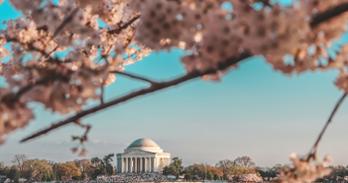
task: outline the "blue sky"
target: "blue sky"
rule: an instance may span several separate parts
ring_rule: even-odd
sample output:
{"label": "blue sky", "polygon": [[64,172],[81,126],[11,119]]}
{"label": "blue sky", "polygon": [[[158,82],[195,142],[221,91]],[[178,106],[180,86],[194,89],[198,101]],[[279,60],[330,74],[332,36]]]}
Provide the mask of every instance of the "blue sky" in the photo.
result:
{"label": "blue sky", "polygon": [[[121,152],[129,143],[140,137],[150,137],[160,144],[162,148],[176,156],[183,158],[186,164],[197,162],[214,163],[222,159],[232,159],[242,155],[250,155],[258,165],[266,166],[278,163],[287,163],[289,154],[293,152],[306,153],[323,125],[331,109],[340,95],[340,91],[333,84],[337,72],[313,73],[308,73],[300,75],[286,76],[272,70],[270,66],[260,57],[256,57],[241,64],[239,68],[231,71],[219,82],[196,80],[174,88],[149,95],[129,102],[125,104],[102,112],[85,119],[84,122],[94,124],[90,136],[91,140],[87,145],[89,152],[88,156],[101,156],[110,152],[114,153]],[[0,160],[8,163],[15,154],[23,153],[33,158],[46,158],[58,161],[78,158],[68,150],[75,145],[70,140],[70,135],[82,133],[81,129],[71,126],[57,131],[49,135],[26,144],[19,144],[18,140],[27,134],[48,125],[61,117],[50,113],[40,108],[36,108],[37,119],[26,128],[10,135],[6,143],[0,147]],[[180,61],[181,50],[173,50],[169,52],[153,53],[142,61],[128,67],[127,71],[140,74],[159,80],[168,79],[185,73]],[[348,104],[344,104],[322,142],[320,149],[320,155],[328,154],[332,155],[336,163],[347,164],[348,149],[344,141],[348,136],[347,114]],[[120,77],[115,85],[107,89],[107,98],[118,96],[145,85],[141,83]],[[6,1],[0,8],[0,20],[8,19],[16,16]]]}

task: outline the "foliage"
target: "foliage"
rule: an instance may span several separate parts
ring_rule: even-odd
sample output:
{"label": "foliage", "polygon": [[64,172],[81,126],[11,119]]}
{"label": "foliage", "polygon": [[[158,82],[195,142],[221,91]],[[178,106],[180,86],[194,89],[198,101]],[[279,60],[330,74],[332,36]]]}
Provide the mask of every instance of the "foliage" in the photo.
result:
{"label": "foliage", "polygon": [[87,159],[82,159],[84,160],[76,160],[75,163],[80,169],[81,173],[80,179],[83,180],[95,179],[97,177],[92,177],[93,174],[95,170],[95,168],[92,163],[91,160]]}
{"label": "foliage", "polygon": [[218,162],[216,166],[220,168],[222,170],[224,178],[227,179],[232,179],[233,176],[245,174],[252,174],[256,173],[255,164],[250,157],[246,156],[241,156],[243,157],[239,157],[232,161],[230,160],[222,160]]}
{"label": "foliage", "polygon": [[[112,154],[108,154],[101,159],[97,157],[91,159],[77,160],[68,162],[54,163],[47,160],[31,159],[26,159],[23,163],[23,174],[20,174],[19,168],[17,165],[7,166],[0,162],[0,175],[3,175],[17,182],[19,178],[24,178],[31,182],[60,181],[82,180],[86,181],[95,180],[99,176],[107,175],[107,171],[104,166],[105,160],[110,158]],[[284,169],[290,169],[289,165],[282,165],[278,164],[269,168],[253,167],[241,166],[240,164],[236,163],[239,158],[232,160],[221,160],[214,166],[207,164],[194,164],[183,167],[181,158],[175,157],[170,165],[166,167],[163,173],[166,175],[174,175],[178,177],[184,175],[185,180],[190,181],[213,180],[228,180],[233,181],[251,178],[261,177],[266,181],[272,181],[279,180],[279,176]],[[317,181],[326,182],[334,182],[341,181],[348,176],[348,166],[335,166],[329,168],[332,170],[331,174]],[[253,162],[250,157],[248,159]]]}
{"label": "foliage", "polygon": [[33,159],[35,160],[28,160],[24,161],[23,165],[24,167],[24,172],[23,177],[27,178],[28,180],[35,181],[49,181],[53,179],[53,169],[51,163],[46,160],[39,160]]}
{"label": "foliage", "polygon": [[172,160],[172,161],[168,166],[164,167],[163,172],[164,175],[172,175],[176,176],[177,179],[183,172],[183,169],[182,160],[177,157],[174,157]]}
{"label": "foliage", "polygon": [[116,155],[113,154],[109,154],[105,156],[104,155],[103,161],[105,169],[105,175],[113,175],[114,173],[114,169],[112,164],[114,156]]}
{"label": "foliage", "polygon": [[54,167],[54,171],[56,172],[59,179],[60,180],[65,181],[69,181],[78,179],[81,174],[81,170],[80,172],[79,166],[78,168],[74,162],[65,162],[67,163],[56,164]]}
{"label": "foliage", "polygon": [[194,164],[185,168],[184,172],[185,176],[185,179],[190,180],[222,180],[223,178],[223,172],[221,168],[215,167],[210,165],[202,164]]}
{"label": "foliage", "polygon": [[113,160],[114,154],[110,154],[106,155],[101,159],[97,157],[92,158],[91,161],[92,165],[94,169],[92,175],[93,178],[96,178],[97,176],[104,175],[113,175],[115,172],[113,164]]}

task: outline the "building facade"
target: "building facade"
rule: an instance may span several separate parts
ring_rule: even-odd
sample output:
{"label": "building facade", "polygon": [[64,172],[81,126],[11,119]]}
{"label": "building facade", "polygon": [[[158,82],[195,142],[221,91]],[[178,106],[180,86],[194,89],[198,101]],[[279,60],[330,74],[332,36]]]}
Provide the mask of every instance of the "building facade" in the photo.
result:
{"label": "building facade", "polygon": [[125,149],[123,153],[117,154],[117,171],[120,173],[136,173],[157,172],[161,173],[164,167],[170,164],[171,157],[170,153],[165,152],[161,149],[159,145],[151,139],[147,138],[142,138],[136,140],[132,143]]}

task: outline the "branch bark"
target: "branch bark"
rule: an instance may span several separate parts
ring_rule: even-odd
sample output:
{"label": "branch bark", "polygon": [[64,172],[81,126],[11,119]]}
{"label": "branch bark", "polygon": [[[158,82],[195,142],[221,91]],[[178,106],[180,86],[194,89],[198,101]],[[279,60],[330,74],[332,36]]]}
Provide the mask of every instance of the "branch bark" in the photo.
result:
{"label": "branch bark", "polygon": [[315,15],[311,18],[310,26],[313,28],[314,28],[324,22],[330,21],[330,20],[347,12],[348,10],[348,2],[344,2],[329,9],[323,12],[321,12]]}
{"label": "branch bark", "polygon": [[150,79],[144,77],[129,73],[120,71],[111,71],[111,73],[113,73],[125,76],[125,77],[129,77],[129,78],[137,80],[146,82],[152,84],[150,85],[155,85],[160,84],[156,81],[154,81]]}
{"label": "branch bark", "polygon": [[127,28],[140,18],[141,15],[139,14],[140,15],[136,15],[128,21],[123,24],[122,24],[118,27],[115,29],[109,30],[108,33],[111,34],[120,34],[122,30],[123,30]]}
{"label": "branch bark", "polygon": [[318,136],[314,144],[311,149],[309,154],[307,158],[307,160],[311,160],[309,159],[313,158],[315,159],[317,152],[318,147],[320,142],[321,142],[322,138],[327,130],[329,126],[332,122],[332,120],[336,114],[339,108],[347,96],[347,93],[344,93],[339,99],[336,103],[332,111],[329,116],[329,117],[321,131]]}

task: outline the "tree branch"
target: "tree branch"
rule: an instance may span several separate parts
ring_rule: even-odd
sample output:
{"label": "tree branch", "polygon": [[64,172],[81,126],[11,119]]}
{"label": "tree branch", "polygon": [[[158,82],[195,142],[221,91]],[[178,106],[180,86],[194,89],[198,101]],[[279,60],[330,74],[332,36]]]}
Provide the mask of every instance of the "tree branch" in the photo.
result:
{"label": "tree branch", "polygon": [[[121,25],[115,29],[109,30],[108,33],[111,34],[117,34],[121,33],[121,31],[127,28],[131,25],[137,20],[139,19],[141,15],[139,14],[137,15],[136,15],[128,21],[125,23]],[[122,23],[121,21],[120,23]]]}
{"label": "tree branch", "polygon": [[344,2],[329,9],[323,12],[321,12],[315,15],[311,18],[310,26],[313,28],[314,28],[322,23],[330,20],[348,11],[348,2]]}
{"label": "tree branch", "polygon": [[339,99],[335,105],[329,117],[321,131],[318,136],[314,144],[311,149],[309,154],[307,158],[307,160],[310,160],[311,158],[315,158],[316,156],[317,151],[319,143],[320,143],[322,138],[327,130],[327,129],[332,122],[332,120],[346,97],[347,97],[347,93],[344,93]]}
{"label": "tree branch", "polygon": [[73,20],[74,17],[77,13],[79,9],[77,8],[75,8],[62,22],[57,28],[54,32],[52,38],[56,37],[64,28],[69,23]]}
{"label": "tree branch", "polygon": [[125,72],[114,70],[116,71],[112,71],[109,73],[113,73],[125,76],[132,79],[143,81],[152,84],[150,85],[154,85],[161,84],[157,82],[147,78],[133,74]]}
{"label": "tree branch", "polygon": [[31,51],[41,53],[39,54],[46,56],[44,57],[49,57],[50,55],[50,54],[46,52],[46,51],[35,46],[34,47],[34,42],[25,43],[21,42],[18,38],[14,37],[11,37],[7,35],[5,35],[5,37],[6,41],[10,42],[14,42],[19,44],[23,46],[28,48],[28,51]]}
{"label": "tree branch", "polygon": [[135,98],[155,92],[164,89],[178,85],[186,82],[203,76],[209,74],[213,74],[219,71],[224,70],[240,62],[245,59],[252,57],[252,55],[248,52],[240,54],[240,56],[228,59],[226,61],[222,62],[215,68],[210,68],[206,70],[202,71],[194,71],[172,80],[159,83],[156,85],[152,85],[149,87],[135,91],[105,103],[88,109],[80,112],[66,119],[53,124],[48,127],[38,131],[27,137],[23,138],[20,142],[23,143],[48,133],[59,128],[75,122],[87,116],[99,111],[125,102]]}

